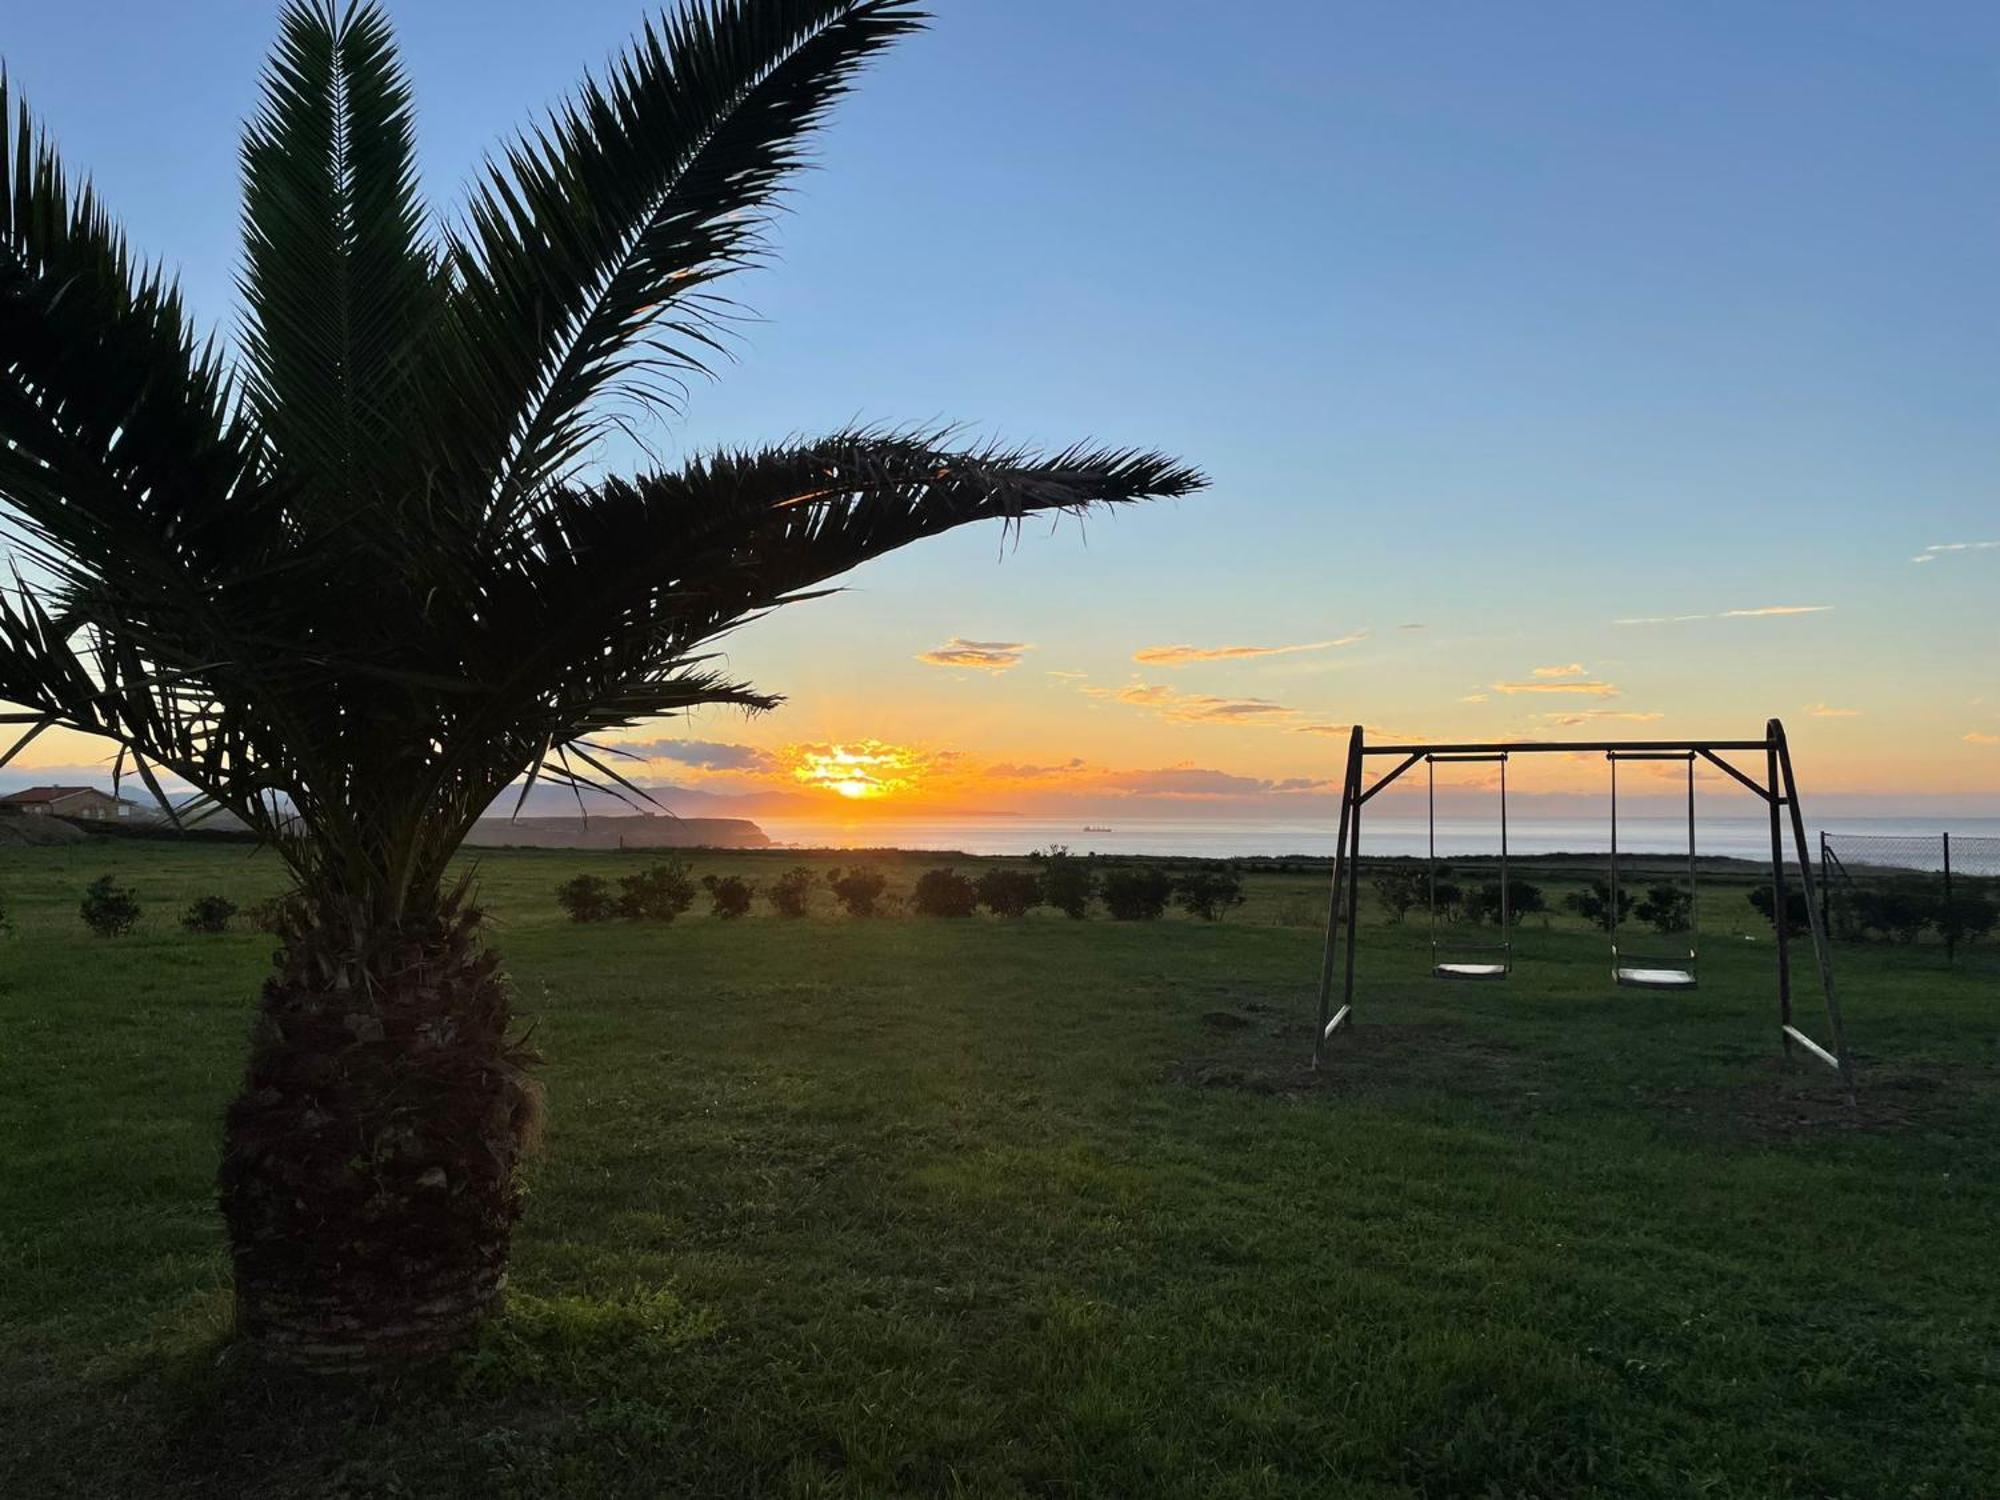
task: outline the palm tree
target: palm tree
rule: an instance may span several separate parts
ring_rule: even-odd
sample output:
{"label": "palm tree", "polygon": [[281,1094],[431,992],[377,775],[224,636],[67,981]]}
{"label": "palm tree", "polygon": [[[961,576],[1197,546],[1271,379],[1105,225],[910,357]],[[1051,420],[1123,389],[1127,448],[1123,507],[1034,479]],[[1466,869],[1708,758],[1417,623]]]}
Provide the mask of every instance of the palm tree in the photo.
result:
{"label": "palm tree", "polygon": [[647,29],[611,71],[488,165],[458,221],[430,220],[417,195],[410,96],[384,15],[372,4],[290,0],[244,149],[245,319],[237,358],[196,336],[171,281],[136,261],[89,185],[70,183],[48,138],[0,81],[0,493],[16,572],[0,598],[0,694],[25,743],[53,725],[101,736],[163,802],[162,772],[196,789],[176,814],[234,813],[281,853],[297,891],[255,1025],[244,1087],[228,1113],[220,1176],[241,1335],[277,1359],[308,1367],[362,1367],[462,1343],[499,1296],[538,1095],[475,904],[447,867],[473,822],[518,779],[627,788],[599,740],[608,731],[713,702],[767,708],[777,700],[719,674],[703,643],[877,555],[966,523],[1193,492],[1200,474],[1143,451],[953,449],[948,435],[863,429],[621,478],[600,473],[598,438],[632,409],[668,400],[718,345],[715,279],[756,257],[772,203],[809,134],[870,58],[921,22],[908,0],[693,0]]}

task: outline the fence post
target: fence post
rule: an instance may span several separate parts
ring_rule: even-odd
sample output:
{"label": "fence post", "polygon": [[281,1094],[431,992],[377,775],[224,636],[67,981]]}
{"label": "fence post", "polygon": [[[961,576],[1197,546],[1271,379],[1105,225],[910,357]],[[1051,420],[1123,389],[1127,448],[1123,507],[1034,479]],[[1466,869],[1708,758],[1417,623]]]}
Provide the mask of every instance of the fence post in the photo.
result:
{"label": "fence post", "polygon": [[1942,832],[1944,895],[1945,906],[1944,911],[1948,963],[1955,964],[1956,917],[1953,908],[1953,883],[1949,832]]}
{"label": "fence post", "polygon": [[1819,834],[1821,881],[1819,893],[1822,929],[1831,934],[1830,913],[1830,895],[1831,881],[1828,873],[1831,867],[1829,861],[1829,843],[1827,831],[1823,828]]}

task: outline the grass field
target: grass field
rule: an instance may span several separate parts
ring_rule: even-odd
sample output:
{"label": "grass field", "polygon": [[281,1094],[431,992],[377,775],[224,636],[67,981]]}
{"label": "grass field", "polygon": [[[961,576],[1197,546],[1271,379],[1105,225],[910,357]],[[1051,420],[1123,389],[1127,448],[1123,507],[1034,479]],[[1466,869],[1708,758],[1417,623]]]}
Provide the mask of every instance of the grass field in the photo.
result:
{"label": "grass field", "polygon": [[[277,889],[275,862],[240,848],[126,843],[0,851],[0,886],[16,930],[0,941],[0,1495],[1990,1496],[2000,1486],[2000,998],[1991,976],[1951,974],[1930,953],[1866,949],[1840,955],[1863,1104],[1848,1111],[1830,1074],[1778,1061],[1767,941],[1737,890],[1711,901],[1702,990],[1688,997],[1610,990],[1601,937],[1562,923],[1521,932],[1519,972],[1506,986],[1436,986],[1416,926],[1365,930],[1357,1027],[1320,1076],[1308,1071],[1320,877],[1265,873],[1226,923],[777,919],[580,928],[561,921],[549,892],[571,873],[630,869],[638,857],[506,851],[481,859],[481,888],[546,1064],[552,1119],[519,1235],[510,1310],[473,1355],[362,1393],[269,1380],[226,1355],[227,1268],[210,1190],[220,1113],[233,1088],[270,938],[184,936],[172,913],[203,890],[245,899]],[[92,940],[74,916],[83,884],[108,870],[136,885],[148,915],[129,938]],[[766,873],[794,858],[739,855],[702,865]]]}

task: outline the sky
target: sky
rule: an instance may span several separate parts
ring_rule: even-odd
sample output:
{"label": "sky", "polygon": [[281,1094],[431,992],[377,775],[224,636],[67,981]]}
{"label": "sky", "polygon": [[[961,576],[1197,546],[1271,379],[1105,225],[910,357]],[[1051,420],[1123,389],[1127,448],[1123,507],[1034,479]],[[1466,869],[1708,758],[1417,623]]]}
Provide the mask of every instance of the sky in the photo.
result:
{"label": "sky", "polygon": [[[1088,812],[1139,805],[1221,815],[1321,816],[1352,722],[1408,739],[1751,736],[1783,717],[1806,792],[1850,811],[2000,814],[2000,277],[2000,10],[1988,4],[1542,3],[1536,5],[939,0],[934,26],[880,61],[826,132],[777,232],[774,260],[730,287],[754,311],[721,378],[599,461],[612,470],[863,422],[965,422],[972,433],[1061,444],[1080,437],[1165,449],[1213,475],[1206,495],[1003,538],[971,529],[868,565],[840,596],[791,608],[726,638],[729,666],[787,702],[758,719],[723,709],[632,730],[647,781],[728,794],[801,794],[883,815],[965,808]],[[147,251],[177,268],[198,316],[229,332],[238,255],[236,146],[276,10],[263,0],[18,8],[0,35],[14,82]],[[484,154],[618,49],[647,12],[628,0],[404,0],[390,5],[418,95],[426,188],[448,215]],[[109,762],[101,746],[49,734],[7,780],[80,775]],[[1513,790],[1552,798],[1601,786],[1601,758],[1522,764]]]}

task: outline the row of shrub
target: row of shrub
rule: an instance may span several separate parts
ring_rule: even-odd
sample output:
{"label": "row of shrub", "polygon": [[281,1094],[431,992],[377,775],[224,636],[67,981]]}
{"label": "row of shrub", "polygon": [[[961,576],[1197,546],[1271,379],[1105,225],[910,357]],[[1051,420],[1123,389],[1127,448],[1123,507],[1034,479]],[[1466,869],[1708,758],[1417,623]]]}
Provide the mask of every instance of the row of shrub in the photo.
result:
{"label": "row of shrub", "polygon": [[[138,925],[143,909],[134,890],[119,883],[108,873],[94,881],[86,888],[78,908],[79,917],[88,930],[100,937],[116,937],[126,935]],[[179,917],[179,924],[189,933],[212,934],[227,931],[239,908],[225,897],[210,894],[197,897],[184,908]],[[4,912],[0,912],[0,929],[6,926]]]}
{"label": "row of shrub", "polygon": [[[946,865],[921,873],[908,898],[909,909],[926,918],[967,918],[982,908],[1001,918],[1018,918],[1046,906],[1076,920],[1087,918],[1095,901],[1116,921],[1159,920],[1171,904],[1202,920],[1215,921],[1244,900],[1241,878],[1226,869],[1204,868],[1173,872],[1154,866],[1118,867],[1099,872],[1086,860],[1057,849],[1036,857],[1037,870],[995,866],[974,878]],[[871,866],[834,867],[820,880],[804,865],[785,871],[759,888],[738,875],[704,877],[697,885],[684,862],[665,859],[613,883],[594,875],[579,875],[557,887],[556,900],[573,921],[587,923],[614,920],[670,922],[693,907],[699,889],[708,893],[712,915],[729,921],[748,914],[760,893],[777,916],[800,919],[809,913],[812,891],[823,883],[849,917],[881,916],[888,906],[888,878]]]}

